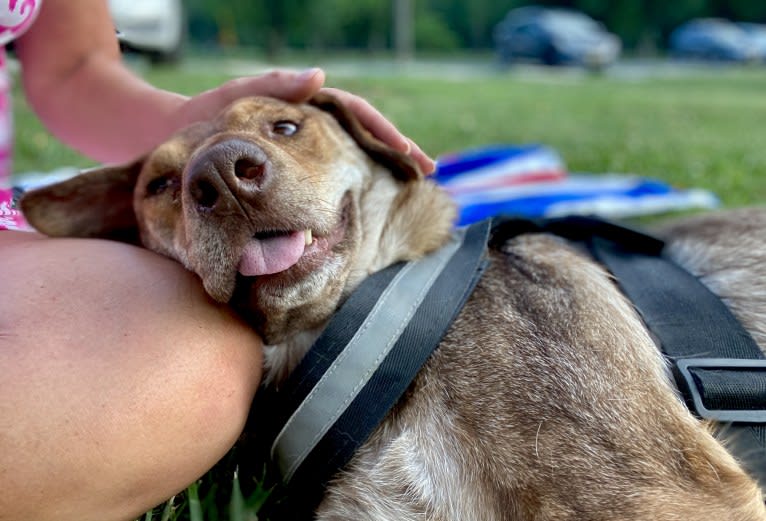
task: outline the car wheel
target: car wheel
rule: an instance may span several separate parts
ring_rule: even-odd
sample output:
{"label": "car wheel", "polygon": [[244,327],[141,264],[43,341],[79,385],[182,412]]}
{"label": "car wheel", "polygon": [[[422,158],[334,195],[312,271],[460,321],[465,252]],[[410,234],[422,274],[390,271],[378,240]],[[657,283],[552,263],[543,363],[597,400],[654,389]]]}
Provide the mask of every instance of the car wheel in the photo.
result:
{"label": "car wheel", "polygon": [[515,61],[515,59],[512,53],[504,50],[500,50],[496,55],[497,63],[502,67],[509,67],[513,65]]}
{"label": "car wheel", "polygon": [[552,45],[547,46],[541,55],[541,59],[544,64],[550,66],[555,66],[560,64],[561,60],[557,49]]}
{"label": "car wheel", "polygon": [[156,51],[148,52],[147,55],[152,64],[159,65],[165,64],[166,65],[174,64],[179,62],[183,54],[183,40],[178,43],[176,47],[168,51]]}
{"label": "car wheel", "polygon": [[170,64],[177,63],[183,56],[187,35],[187,30],[188,26],[186,12],[183,4],[180,0],[176,3],[175,10],[177,14],[175,18],[177,24],[174,31],[177,35],[175,42],[171,47],[165,49],[152,51],[146,53],[153,64]]}

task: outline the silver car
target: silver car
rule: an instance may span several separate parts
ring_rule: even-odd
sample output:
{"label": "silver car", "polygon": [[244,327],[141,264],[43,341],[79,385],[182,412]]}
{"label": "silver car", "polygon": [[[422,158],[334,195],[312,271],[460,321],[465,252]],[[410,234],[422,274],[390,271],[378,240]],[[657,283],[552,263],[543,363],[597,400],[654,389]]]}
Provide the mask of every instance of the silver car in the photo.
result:
{"label": "silver car", "polygon": [[501,62],[509,64],[521,60],[529,60],[541,62],[547,65],[577,65],[597,69],[605,67],[615,62],[619,57],[622,45],[620,39],[614,34],[607,31],[603,25],[581,12],[562,8],[547,8],[536,6],[529,6],[510,10],[506,16],[494,29],[494,40]]}
{"label": "silver car", "polygon": [[128,50],[148,55],[154,62],[169,62],[178,60],[182,53],[186,31],[186,23],[183,2],[179,0],[109,0],[110,11],[122,45]]}

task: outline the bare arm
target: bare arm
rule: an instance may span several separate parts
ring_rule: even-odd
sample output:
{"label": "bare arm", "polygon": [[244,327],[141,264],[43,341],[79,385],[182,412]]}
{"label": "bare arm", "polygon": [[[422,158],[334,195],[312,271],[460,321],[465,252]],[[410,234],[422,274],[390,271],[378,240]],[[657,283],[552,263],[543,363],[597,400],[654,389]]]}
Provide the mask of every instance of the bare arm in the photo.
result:
{"label": "bare arm", "polygon": [[[22,64],[22,79],[25,92],[33,108],[49,130],[65,143],[98,161],[111,163],[128,161],[148,151],[178,129],[194,121],[211,117],[236,98],[248,95],[268,95],[292,101],[305,100],[320,89],[324,82],[324,73],[316,68],[301,74],[287,71],[276,71],[260,76],[236,79],[191,98],[153,87],[123,65],[110,15],[105,0],[45,0],[36,23],[16,43],[17,54]],[[393,147],[410,153],[426,172],[433,170],[433,162],[366,101],[349,93],[333,89],[333,93],[347,103],[371,132]]]}
{"label": "bare arm", "polygon": [[169,135],[173,126],[172,118],[186,99],[181,96],[154,88],[130,72],[122,63],[113,25],[104,0],[46,0],[36,21],[25,35],[16,44],[17,53],[22,65],[23,86],[30,103],[48,129],[64,142],[98,161],[119,162],[135,158]]}

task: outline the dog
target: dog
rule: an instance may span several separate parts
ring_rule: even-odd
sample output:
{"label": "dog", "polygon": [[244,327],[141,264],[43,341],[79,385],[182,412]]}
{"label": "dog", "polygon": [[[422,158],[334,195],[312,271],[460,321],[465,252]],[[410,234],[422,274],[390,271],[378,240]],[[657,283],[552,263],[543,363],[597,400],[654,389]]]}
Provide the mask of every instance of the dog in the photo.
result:
{"label": "dog", "polygon": [[[753,521],[766,519],[762,490],[713,434],[711,426],[693,416],[678,397],[663,359],[641,319],[603,268],[564,239],[538,233],[515,237],[489,252],[489,264],[466,304],[398,404],[332,482],[315,514],[320,520],[619,520],[650,521],[691,519]],[[211,298],[231,304],[265,339],[265,385],[278,385],[290,374],[338,307],[364,278],[396,262],[421,259],[450,240],[456,213],[452,201],[405,156],[374,139],[339,102],[321,93],[304,105],[257,97],[236,101],[213,120],[190,126],[135,163],[93,169],[69,180],[28,192],[20,202],[25,216],[36,229],[51,236],[101,237],[136,243],[175,259],[197,274]],[[748,209],[689,218],[661,230],[675,259],[697,275],[724,300],[761,347],[766,345],[766,210]]]}

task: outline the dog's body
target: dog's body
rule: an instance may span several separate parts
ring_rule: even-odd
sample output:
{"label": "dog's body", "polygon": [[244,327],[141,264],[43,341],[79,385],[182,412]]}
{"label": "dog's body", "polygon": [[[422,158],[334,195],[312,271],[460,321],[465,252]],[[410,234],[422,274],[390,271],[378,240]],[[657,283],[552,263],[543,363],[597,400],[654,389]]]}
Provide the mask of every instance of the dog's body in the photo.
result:
{"label": "dog's body", "polygon": [[[538,234],[517,237],[491,253],[489,267],[440,345],[402,399],[331,486],[317,514],[319,519],[430,520],[766,520],[762,493],[703,424],[694,418],[676,396],[663,359],[638,316],[601,267],[559,238]],[[296,365],[340,303],[365,276],[399,260],[418,259],[448,240],[455,210],[446,195],[421,176],[407,159],[369,138],[343,109],[324,97],[304,107],[263,99],[240,100],[213,122],[194,126],[133,166],[100,170],[26,196],[22,205],[31,223],[50,235],[132,236],[137,228],[143,245],[175,258],[197,273],[213,299],[231,302],[267,341],[267,381],[275,385]],[[766,210],[746,210],[693,219],[666,229],[672,253],[724,299],[762,347],[766,344]]]}

